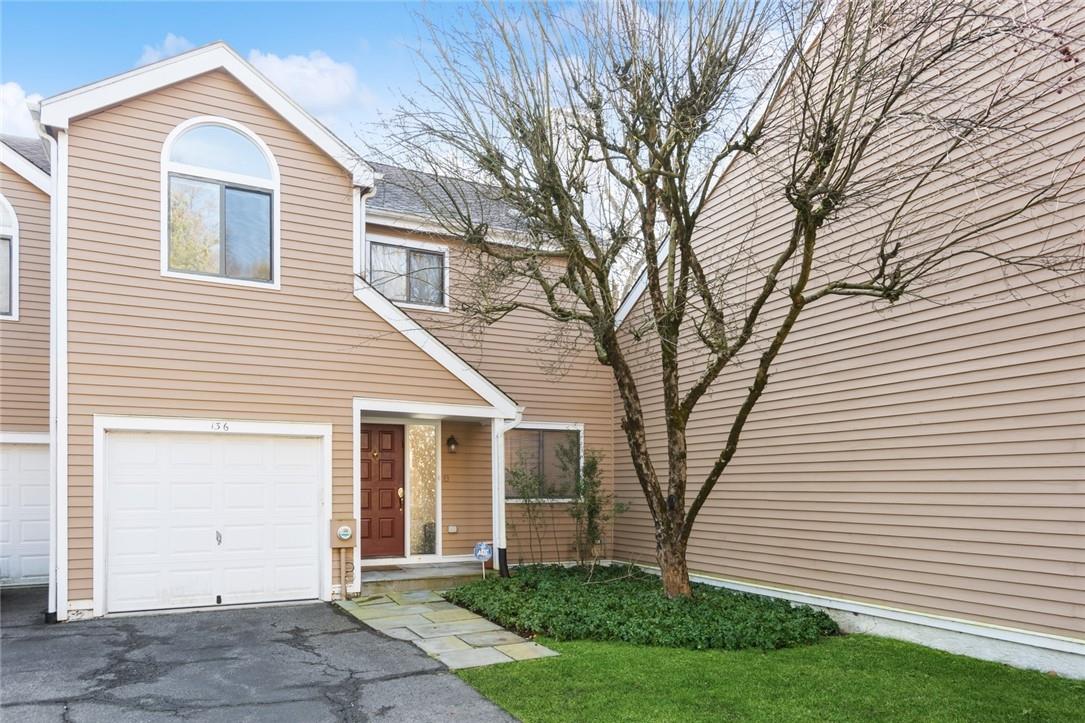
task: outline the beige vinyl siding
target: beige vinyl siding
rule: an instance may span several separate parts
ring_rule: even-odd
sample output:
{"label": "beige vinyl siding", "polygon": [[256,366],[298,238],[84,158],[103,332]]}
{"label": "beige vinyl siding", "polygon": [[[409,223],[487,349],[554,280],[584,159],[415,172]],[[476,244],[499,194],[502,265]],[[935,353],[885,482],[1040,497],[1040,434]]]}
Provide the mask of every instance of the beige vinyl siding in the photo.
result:
{"label": "beige vinyl siding", "polygon": [[0,318],[0,431],[45,432],[49,431],[49,270],[50,266],[49,247],[50,200],[48,196],[5,165],[0,164],[0,191],[13,207],[19,226],[19,273],[20,279],[18,320]]}
{"label": "beige vinyl siding", "polygon": [[[91,595],[92,414],[110,414],[333,423],[333,515],[352,515],[352,396],[375,397],[473,405],[484,404],[481,398],[352,296],[352,203],[350,178],[335,163],[226,73],[217,70],[72,122],[69,145],[69,475],[70,597],[83,600]],[[273,152],[281,173],[281,290],[246,288],[209,282],[160,276],[160,155],[165,137],[180,121],[209,112],[240,122],[263,139]]]}
{"label": "beige vinyl siding", "polygon": [[[410,233],[374,226],[369,231],[384,236],[413,238],[449,247],[450,287],[454,310],[447,313],[410,311],[436,336],[524,407],[524,421],[584,423],[584,450],[598,452],[602,458],[601,470],[607,490],[612,488],[614,453],[612,427],[613,380],[609,368],[600,365],[591,346],[582,339],[576,344],[555,343],[550,322],[534,312],[518,310],[488,327],[476,328],[455,311],[455,297],[470,297],[463,246],[455,240]],[[481,530],[476,541],[490,538],[490,513],[488,428],[484,429],[487,453],[474,459],[471,477],[485,487],[471,493],[477,522],[471,528]],[[572,559],[573,525],[565,504],[553,504],[546,515],[547,550],[561,550],[564,559]],[[528,561],[524,536],[527,530],[520,505],[507,505],[509,562]],[[443,494],[445,519],[445,552],[456,548],[469,553],[472,547],[463,542],[463,533],[453,537],[447,534],[447,524],[453,524],[450,513],[463,517],[462,508],[450,512],[449,501],[459,499],[457,476],[450,479],[446,470]],[[548,553],[549,560],[557,553]]]}
{"label": "beige vinyl siding", "polygon": [[[699,516],[688,550],[690,569],[715,576],[1080,639],[1085,638],[1085,309],[1080,278],[1040,288],[1018,273],[1005,274],[983,262],[967,262],[928,299],[885,307],[843,298],[821,300],[804,311],[745,430],[740,451]],[[768,152],[734,165],[716,193],[697,240],[713,272],[722,268],[728,250],[743,242],[760,259],[791,225]],[[760,346],[717,382],[692,419],[689,437],[689,478],[694,486],[714,462],[751,378]],[[616,523],[615,556],[655,562],[653,531],[619,426],[615,423],[616,490],[633,508]],[[998,235],[1014,251],[1085,241],[1085,195],[1078,190],[1054,212],[1028,215]],[[627,331],[643,326],[647,300],[643,298],[624,326],[645,406],[645,418],[657,465],[665,463],[665,432],[654,336],[635,345]],[[1079,119],[1047,134],[1029,174],[1042,179],[1061,155],[1085,144],[1081,94],[1052,97],[1050,117]],[[857,214],[831,226],[823,245],[836,250],[869,238],[884,216]],[[916,225],[936,222],[935,212],[952,212],[980,197],[943,181],[928,190],[924,206],[932,215],[914,220]],[[1014,192],[989,188],[991,208],[1010,203]],[[687,381],[701,363],[689,345],[683,375]],[[924,149],[901,144],[900,153],[921,153]]]}

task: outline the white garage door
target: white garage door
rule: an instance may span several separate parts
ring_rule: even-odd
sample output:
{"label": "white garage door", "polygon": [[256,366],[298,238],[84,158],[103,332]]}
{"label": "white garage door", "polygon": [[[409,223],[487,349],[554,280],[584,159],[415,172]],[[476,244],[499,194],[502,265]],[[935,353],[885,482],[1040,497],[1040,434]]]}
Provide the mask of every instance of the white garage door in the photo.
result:
{"label": "white garage door", "polygon": [[47,444],[10,444],[0,444],[0,585],[36,585],[48,583],[49,556],[49,448]]}
{"label": "white garage door", "polygon": [[106,519],[106,611],[111,612],[308,599],[318,598],[321,495],[321,440],[276,436],[245,436],[150,432],[107,432],[106,437],[105,509]]}

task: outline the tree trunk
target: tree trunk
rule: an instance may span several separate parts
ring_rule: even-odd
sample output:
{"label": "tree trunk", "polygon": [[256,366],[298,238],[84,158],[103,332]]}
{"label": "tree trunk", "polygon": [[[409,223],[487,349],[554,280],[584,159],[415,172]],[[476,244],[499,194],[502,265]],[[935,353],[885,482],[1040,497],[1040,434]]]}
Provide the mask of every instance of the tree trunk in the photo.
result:
{"label": "tree trunk", "polygon": [[661,571],[661,575],[665,593],[668,598],[685,597],[691,597],[692,593],[686,559],[686,546],[684,542],[664,537],[657,541],[657,560]]}

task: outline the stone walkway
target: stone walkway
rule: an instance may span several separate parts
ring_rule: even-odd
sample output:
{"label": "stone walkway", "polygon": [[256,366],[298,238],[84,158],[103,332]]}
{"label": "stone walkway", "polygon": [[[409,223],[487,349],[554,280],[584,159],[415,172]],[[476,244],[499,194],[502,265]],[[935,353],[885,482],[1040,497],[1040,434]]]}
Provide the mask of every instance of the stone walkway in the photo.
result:
{"label": "stone walkway", "polygon": [[508,631],[476,614],[445,601],[437,593],[430,591],[396,592],[337,602],[340,607],[359,620],[391,637],[411,642],[452,669],[473,667],[553,656],[558,653]]}

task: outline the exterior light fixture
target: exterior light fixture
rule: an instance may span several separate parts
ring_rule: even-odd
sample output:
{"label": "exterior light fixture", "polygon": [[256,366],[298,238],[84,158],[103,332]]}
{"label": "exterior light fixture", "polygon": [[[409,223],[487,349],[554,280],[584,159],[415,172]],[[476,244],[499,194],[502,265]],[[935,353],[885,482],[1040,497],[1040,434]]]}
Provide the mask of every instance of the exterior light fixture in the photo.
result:
{"label": "exterior light fixture", "polygon": [[454,435],[450,435],[446,441],[446,445],[448,450],[450,454],[455,454],[457,450],[458,446],[458,442]]}

